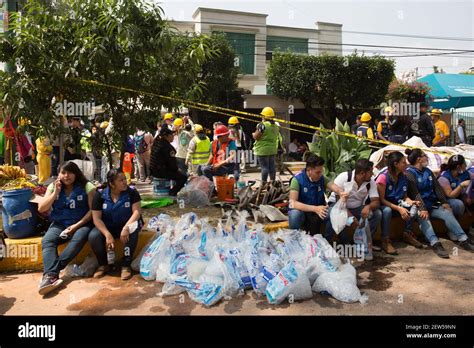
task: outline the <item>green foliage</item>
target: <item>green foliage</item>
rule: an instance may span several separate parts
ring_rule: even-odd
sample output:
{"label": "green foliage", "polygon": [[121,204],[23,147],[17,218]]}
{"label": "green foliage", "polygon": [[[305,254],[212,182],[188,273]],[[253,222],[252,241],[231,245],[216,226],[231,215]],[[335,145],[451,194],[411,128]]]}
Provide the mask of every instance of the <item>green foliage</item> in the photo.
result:
{"label": "green foliage", "polygon": [[[354,169],[355,163],[358,159],[370,157],[371,151],[367,144],[354,138],[327,132],[322,132],[317,142],[312,143],[308,143],[309,151],[321,157],[325,160],[325,176],[332,180],[339,174],[342,172]],[[343,124],[336,118],[336,124],[335,131],[349,133],[351,129],[346,121],[343,126]]]}
{"label": "green foliage", "polygon": [[419,82],[405,82],[401,80],[395,79],[390,83],[387,95],[387,99],[395,101],[406,102],[410,102],[425,101],[425,96],[429,93],[430,89],[427,83]]}
{"label": "green foliage", "polygon": [[337,115],[344,121],[358,109],[370,108],[378,105],[385,100],[389,85],[394,76],[394,61],[379,56],[371,57],[361,56],[356,53],[344,57],[324,54],[317,56],[309,56],[290,53],[275,53],[267,71],[268,82],[274,94],[279,97],[287,100],[298,99],[305,105],[306,110],[326,127],[330,128],[334,126]]}

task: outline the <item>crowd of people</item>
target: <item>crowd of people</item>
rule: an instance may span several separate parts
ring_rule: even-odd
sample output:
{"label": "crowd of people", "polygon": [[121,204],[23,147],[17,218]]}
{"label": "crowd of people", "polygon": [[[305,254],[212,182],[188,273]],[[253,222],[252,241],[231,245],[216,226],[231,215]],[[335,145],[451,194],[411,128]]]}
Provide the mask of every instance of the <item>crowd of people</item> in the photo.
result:
{"label": "crowd of people", "polygon": [[[363,137],[370,139],[387,141],[400,144],[414,136],[420,137],[424,144],[429,147],[434,146],[448,146],[450,142],[450,131],[449,127],[445,121],[441,120],[443,113],[441,109],[433,109],[428,114],[428,105],[425,103],[420,103],[419,115],[411,117],[402,117],[394,114],[394,110],[389,106],[384,109],[384,116],[373,119],[370,113],[366,112],[356,117],[356,123],[351,126],[351,133]],[[455,126],[454,143],[459,144],[467,143],[466,125],[464,119],[459,119],[457,125]]]}
{"label": "crowd of people", "polygon": [[[342,199],[347,207],[348,215],[347,226],[357,227],[362,220],[366,220],[370,227],[370,231],[373,235],[380,224],[382,241],[381,248],[388,254],[398,253],[390,240],[390,228],[392,218],[398,216],[404,220],[403,241],[418,248],[424,247],[417,239],[413,232],[413,223],[418,223],[422,233],[436,254],[442,258],[449,258],[449,254],[435,234],[431,220],[436,219],[443,220],[448,230],[449,238],[457,243],[461,249],[474,252],[474,240],[470,230],[469,237],[458,222],[466,210],[474,211],[472,181],[474,177],[474,168],[467,168],[467,163],[463,155],[453,155],[443,167],[438,178],[428,167],[428,158],[421,149],[406,149],[406,155],[398,151],[390,153],[386,159],[386,168],[374,179],[373,174],[373,163],[366,159],[356,161],[355,170],[341,173],[331,183],[324,175],[324,160],[313,153],[306,160],[306,168],[292,179],[290,185],[290,195],[289,228],[294,229],[302,229],[313,235],[321,232],[321,225],[325,223],[324,237],[331,243],[335,234],[329,216],[337,200]],[[339,234],[339,241],[345,244],[351,242],[345,230]],[[333,192],[327,201],[325,194],[326,190]]]}

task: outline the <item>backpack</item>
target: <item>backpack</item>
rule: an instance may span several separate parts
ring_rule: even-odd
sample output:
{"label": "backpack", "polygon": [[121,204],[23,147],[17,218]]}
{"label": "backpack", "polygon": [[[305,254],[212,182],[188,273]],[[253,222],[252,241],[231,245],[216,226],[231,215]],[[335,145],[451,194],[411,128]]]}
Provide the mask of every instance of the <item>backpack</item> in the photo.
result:
{"label": "backpack", "polygon": [[148,147],[148,145],[145,140],[145,133],[141,134],[143,135],[139,135],[135,136],[135,145],[136,151],[140,154],[141,154],[147,151]]}

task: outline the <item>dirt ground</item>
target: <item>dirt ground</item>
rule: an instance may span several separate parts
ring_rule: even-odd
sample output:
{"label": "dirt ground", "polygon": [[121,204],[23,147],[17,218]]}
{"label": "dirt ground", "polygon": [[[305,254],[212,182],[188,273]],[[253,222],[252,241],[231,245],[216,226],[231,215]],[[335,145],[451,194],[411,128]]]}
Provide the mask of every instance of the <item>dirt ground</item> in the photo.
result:
{"label": "dirt ground", "polygon": [[[473,271],[474,261],[473,254],[460,250],[457,256],[453,256],[448,260],[440,259],[429,249],[419,250],[401,243],[397,245],[400,255],[388,256],[382,253],[376,253],[374,261],[357,265],[359,288],[370,297],[366,304],[345,304],[327,296],[315,294],[312,299],[291,304],[287,302],[277,306],[269,305],[265,298],[257,298],[252,291],[248,291],[244,296],[221,302],[210,308],[206,308],[190,300],[186,294],[163,298],[156,296],[161,290],[162,284],[145,281],[136,273],[130,281],[122,281],[117,272],[98,280],[92,278],[65,280],[64,286],[54,293],[43,298],[36,293],[41,273],[7,274],[0,275],[0,315],[7,315],[422,315],[474,315]],[[445,246],[451,248],[455,246],[452,242],[443,240]]]}

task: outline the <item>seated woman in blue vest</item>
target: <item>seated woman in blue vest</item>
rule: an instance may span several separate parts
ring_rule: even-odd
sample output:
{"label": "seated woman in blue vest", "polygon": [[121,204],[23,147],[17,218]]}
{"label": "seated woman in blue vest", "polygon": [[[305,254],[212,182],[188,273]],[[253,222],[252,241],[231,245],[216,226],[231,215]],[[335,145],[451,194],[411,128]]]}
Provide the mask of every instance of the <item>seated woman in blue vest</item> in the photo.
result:
{"label": "seated woman in blue vest", "polygon": [[[408,209],[400,205],[400,201],[405,201],[406,204],[411,206],[415,204],[419,205],[420,202],[416,202],[407,197],[408,185],[408,180],[404,173],[407,167],[406,157],[400,151],[396,151],[389,154],[387,158],[387,169],[380,173],[376,180],[377,187],[381,203],[382,219],[381,223],[382,239],[382,249],[388,254],[396,254],[397,252],[393,246],[389,238],[391,220],[393,216],[397,216],[406,221],[410,221],[410,213]],[[403,240],[408,243],[418,248],[422,248],[422,244],[415,237],[411,229],[411,224],[407,224],[403,233]]]}
{"label": "seated woman in blue vest", "polygon": [[449,259],[449,255],[437,238],[430,222],[428,218],[435,218],[443,220],[449,232],[450,238],[457,242],[460,247],[468,251],[474,252],[474,246],[457,221],[452,212],[441,187],[433,172],[428,167],[428,158],[421,149],[407,149],[408,161],[411,165],[407,170],[406,175],[408,179],[408,196],[413,200],[420,201],[419,213],[416,217],[421,226],[421,230],[438,256]]}
{"label": "seated woman in blue vest", "polygon": [[[321,224],[327,220],[328,216],[328,208],[325,197],[325,191],[330,184],[330,189],[334,189],[333,185],[328,179],[323,176],[324,168],[324,160],[316,155],[312,154],[307,158],[306,165],[306,169],[299,173],[291,180],[289,198],[290,202],[289,221],[289,229],[303,229],[313,235],[320,233]],[[345,193],[341,192],[344,197],[348,195]]]}
{"label": "seated woman in blue vest", "polygon": [[461,155],[455,155],[449,158],[448,163],[441,166],[441,174],[438,180],[440,185],[443,189],[454,215],[459,219],[463,216],[466,206],[472,206],[472,200],[469,196],[467,190],[470,186],[473,175],[468,171],[467,171],[465,158]]}
{"label": "seated woman in blue vest", "polygon": [[[44,267],[43,277],[39,287],[39,294],[44,295],[59,287],[63,281],[59,277],[60,272],[80,251],[87,241],[88,235],[92,227],[91,214],[92,201],[95,193],[95,186],[87,180],[77,165],[73,162],[68,162],[62,166],[57,180],[49,185],[44,198],[38,205],[38,211],[42,214],[51,210],[50,219],[52,223],[42,240],[43,267]],[[57,249],[59,244],[69,243],[59,257]]]}
{"label": "seated woman in blue vest", "polygon": [[121,278],[126,281],[131,278],[132,272],[130,267],[135,249],[137,245],[139,232],[142,226],[140,203],[141,197],[136,189],[128,186],[126,177],[122,171],[118,169],[111,169],[107,174],[107,183],[105,188],[97,191],[94,197],[92,205],[92,214],[95,227],[89,234],[89,243],[98,260],[99,266],[94,275],[95,278],[103,277],[110,270],[110,266],[108,265],[107,252],[115,249],[115,239],[120,238],[124,248],[122,261]]}

